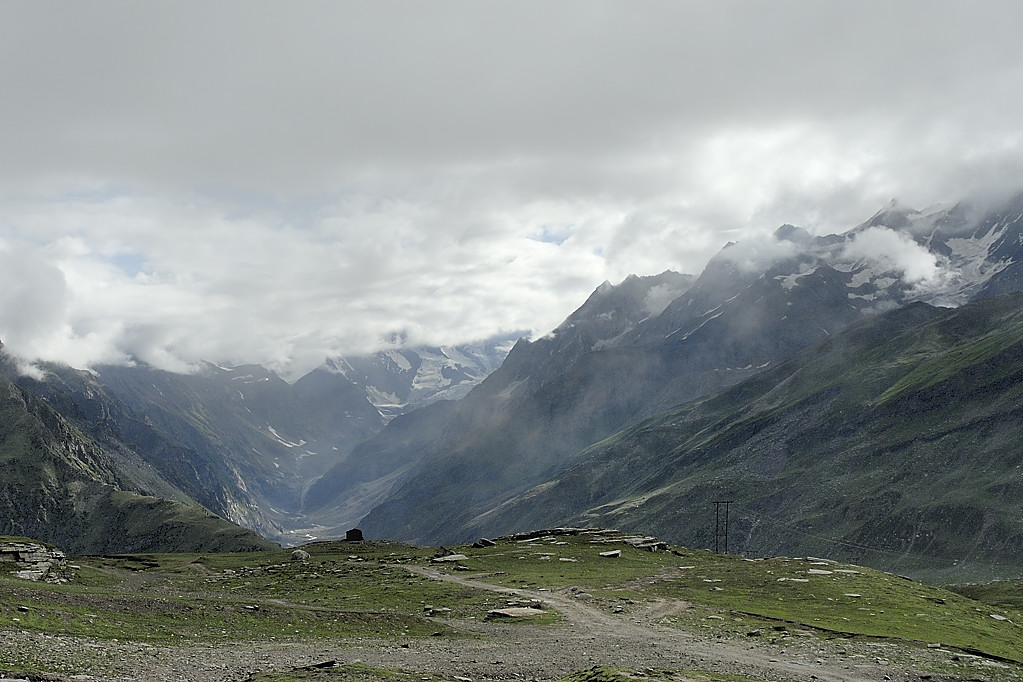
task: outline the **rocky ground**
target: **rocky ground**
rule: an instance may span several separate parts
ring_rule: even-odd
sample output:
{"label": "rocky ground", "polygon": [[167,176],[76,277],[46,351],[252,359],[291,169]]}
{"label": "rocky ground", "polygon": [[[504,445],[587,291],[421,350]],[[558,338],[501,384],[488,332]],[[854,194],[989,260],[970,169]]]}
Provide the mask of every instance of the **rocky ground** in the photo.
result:
{"label": "rocky ground", "polygon": [[436,579],[449,580],[526,599],[539,599],[563,615],[562,622],[552,625],[492,621],[457,623],[458,628],[477,636],[457,639],[443,637],[397,641],[349,640],[242,643],[232,645],[167,647],[125,642],[103,642],[25,632],[0,632],[0,661],[31,661],[61,673],[51,677],[10,675],[22,679],[123,681],[127,680],[209,682],[242,681],[260,673],[290,670],[309,666],[363,663],[372,667],[399,668],[466,680],[554,679],[598,664],[642,671],[648,669],[696,670],[743,675],[760,680],[841,681],[991,679],[991,673],[1003,680],[1023,679],[1016,669],[960,653],[933,648],[905,649],[881,642],[824,641],[812,636],[795,636],[772,644],[767,636],[727,635],[687,632],[663,623],[673,613],[685,608],[684,603],[655,602],[618,613],[566,590],[558,593],[505,588],[429,568],[415,568]]}

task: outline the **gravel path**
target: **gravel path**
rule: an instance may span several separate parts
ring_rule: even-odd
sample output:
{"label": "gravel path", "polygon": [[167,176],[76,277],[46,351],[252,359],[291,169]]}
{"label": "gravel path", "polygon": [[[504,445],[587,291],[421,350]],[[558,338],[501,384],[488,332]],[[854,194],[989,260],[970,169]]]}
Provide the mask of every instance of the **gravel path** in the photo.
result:
{"label": "gravel path", "polygon": [[59,680],[214,682],[241,681],[258,672],[283,671],[333,660],[341,664],[359,662],[378,667],[394,667],[472,679],[553,679],[597,664],[641,670],[647,668],[694,669],[746,675],[761,680],[834,681],[919,680],[922,676],[909,670],[899,670],[875,656],[877,648],[855,655],[853,645],[828,643],[809,638],[779,646],[765,643],[759,638],[720,639],[660,625],[658,621],[682,605],[659,601],[626,614],[613,614],[567,592],[553,592],[507,588],[422,567],[406,567],[431,578],[528,599],[539,599],[565,616],[562,624],[541,626],[496,622],[458,622],[458,627],[479,636],[466,639],[429,638],[404,641],[349,640],[334,642],[268,642],[215,646],[162,647],[119,642],[100,642],[23,632],[0,632],[0,660],[32,659],[62,672]]}

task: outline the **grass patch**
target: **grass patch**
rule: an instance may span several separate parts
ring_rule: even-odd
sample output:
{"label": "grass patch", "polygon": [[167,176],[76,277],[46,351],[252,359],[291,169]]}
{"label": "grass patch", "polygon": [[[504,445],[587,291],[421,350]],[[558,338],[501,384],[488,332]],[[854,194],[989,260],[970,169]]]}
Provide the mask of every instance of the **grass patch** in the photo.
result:
{"label": "grass patch", "polygon": [[81,568],[75,581],[68,585],[43,585],[0,576],[0,587],[11,594],[0,606],[0,626],[50,633],[153,643],[255,641],[351,637],[417,637],[456,632],[423,610],[429,605],[444,607],[452,623],[461,618],[481,618],[500,603],[498,595],[435,581],[409,573],[400,564],[415,560],[428,552],[401,545],[336,543],[308,547],[312,555],[309,561],[292,561],[287,551],[234,554],[199,555],[175,554],[76,558]]}
{"label": "grass patch", "polygon": [[[702,626],[739,633],[762,629],[766,634],[804,628],[823,638],[858,638],[896,640],[920,644],[937,643],[1023,664],[1023,617],[1009,604],[990,599],[985,603],[956,592],[866,568],[813,558],[781,558],[750,560],[701,550],[643,551],[624,543],[621,536],[588,533],[575,536],[552,535],[523,541],[508,540],[486,549],[458,548],[469,556],[463,565],[479,578],[511,587],[552,590],[576,587],[608,602],[662,598],[686,602],[690,607],[668,619],[680,627]],[[1016,583],[1013,591],[1002,588],[1003,601],[1023,597],[1023,583]],[[599,553],[617,548],[623,551],[618,559],[603,558]]]}
{"label": "grass patch", "polygon": [[977,584],[955,585],[948,588],[955,592],[971,599],[1014,612],[1016,616],[1016,622],[1023,623],[1023,580],[1011,580]]}
{"label": "grass patch", "polygon": [[811,559],[773,559],[750,561],[732,557],[716,557],[712,555],[651,586],[652,591],[661,595],[683,599],[731,614],[744,614],[787,625],[812,629],[824,637],[894,638],[921,643],[941,643],[968,651],[975,651],[1023,663],[1023,630],[1012,621],[1012,614],[999,607],[986,605],[947,590],[864,568]]}

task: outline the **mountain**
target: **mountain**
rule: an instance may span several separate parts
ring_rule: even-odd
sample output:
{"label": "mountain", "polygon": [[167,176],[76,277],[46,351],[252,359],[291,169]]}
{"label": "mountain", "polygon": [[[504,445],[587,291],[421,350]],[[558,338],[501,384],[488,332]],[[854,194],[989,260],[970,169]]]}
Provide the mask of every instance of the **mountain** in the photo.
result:
{"label": "mountain", "polygon": [[[306,501],[306,514],[317,519],[325,508],[338,509],[351,493],[350,482],[356,482],[362,490],[375,489],[374,499],[391,492],[409,487],[409,493],[420,497],[431,511],[417,521],[427,525],[434,516],[428,497],[433,493],[457,494],[463,501],[492,499],[492,495],[504,492],[518,473],[505,470],[501,461],[507,452],[542,452],[544,446],[566,456],[616,426],[619,412],[633,409],[643,397],[623,389],[627,375],[636,374],[633,384],[641,388],[645,373],[659,371],[651,364],[623,361],[614,399],[598,404],[611,386],[603,384],[593,390],[592,397],[582,392],[570,395],[555,384],[547,391],[540,380],[527,374],[537,366],[555,376],[579,358],[588,359],[591,343],[622,334],[641,320],[661,311],[663,304],[691,286],[692,277],[668,272],[652,277],[633,277],[617,287],[603,285],[561,328],[567,331],[532,343],[520,339],[499,368],[454,406],[435,405],[428,415],[412,413],[395,420],[383,432],[355,450],[351,456],[310,488]],[[448,459],[449,463],[442,471],[423,468],[425,462],[436,464]],[[444,487],[456,479],[465,484],[458,494]],[[488,423],[488,431],[474,429],[479,423]],[[544,414],[557,414],[561,419],[544,418]],[[533,461],[530,465],[546,467],[546,463]]]}
{"label": "mountain", "polygon": [[[725,246],[693,283],[671,273],[655,278],[631,278],[618,286],[602,285],[581,308],[546,338],[518,343],[501,366],[436,423],[421,419],[422,437],[410,433],[391,439],[386,430],[373,440],[388,447],[365,450],[363,455],[402,464],[387,498],[373,508],[360,525],[370,535],[430,543],[472,539],[479,517],[529,488],[544,483],[580,459],[582,449],[663,410],[717,393],[778,364],[869,316],[915,302],[954,306],[1002,289],[1021,288],[1017,263],[1023,262],[1023,194],[996,208],[981,210],[966,204],[916,211],[894,203],[845,234],[814,237],[794,226],[783,226],[769,238]],[[313,485],[316,503],[330,507],[330,493]],[[502,517],[508,525],[493,530],[508,533],[520,527],[512,518]],[[637,302],[657,299],[659,305],[647,308]]]}
{"label": "mountain", "polygon": [[602,284],[577,311],[548,335],[531,341],[520,339],[508,353],[507,337],[459,347],[394,349],[363,357],[336,357],[291,384],[262,366],[205,364],[194,374],[173,374],[142,365],[96,367],[92,373],[49,365],[39,368],[43,380],[3,370],[25,393],[40,397],[105,456],[103,484],[203,508],[285,543],[336,535],[357,524],[372,536],[433,543],[472,538],[478,532],[512,532],[521,528],[514,516],[499,511],[589,459],[596,445],[661,413],[707,398],[779,367],[790,358],[872,317],[907,305],[958,306],[980,297],[1020,289],[1023,235],[1023,196],[983,209],[965,203],[916,211],[894,202],[844,234],[817,237],[787,224],[770,236],[727,245],[697,278],[672,272]]}
{"label": "mountain", "polygon": [[125,476],[105,451],[83,435],[44,401],[5,379],[0,378],[0,500],[0,534],[33,537],[59,546],[70,553],[113,553],[159,551],[228,551],[265,550],[275,547],[257,534],[212,515],[202,507],[152,496]]}
{"label": "mountain", "polygon": [[1023,573],[1023,430],[1023,293],[981,299],[950,311],[917,303],[871,318],[716,396],[667,411],[590,448],[575,465],[474,519],[469,526],[480,535],[511,526],[581,525],[625,527],[691,546],[715,546],[715,501],[730,500],[730,550],[750,556],[803,555],[842,557],[900,572],[977,579]]}
{"label": "mountain", "polygon": [[379,351],[374,354],[331,358],[308,376],[313,377],[328,374],[341,375],[363,390],[367,398],[387,421],[398,415],[441,400],[459,400],[502,363],[515,341],[523,336],[524,331],[508,335],[499,335],[479,342],[441,347],[405,347]]}
{"label": "mountain", "polygon": [[154,495],[188,504],[199,504],[239,524],[273,536],[278,530],[272,520],[262,513],[228,464],[211,457],[208,452],[188,447],[157,430],[149,418],[133,410],[101,383],[94,373],[57,365],[39,367],[45,373],[41,379],[20,374],[12,362],[0,357],[0,370],[24,390],[40,398],[109,456],[121,476]]}
{"label": "mountain", "polygon": [[352,446],[384,427],[384,420],[356,386],[342,377],[321,374],[308,375],[291,385],[269,370],[253,365],[227,367],[207,364],[195,374],[178,374],[145,367],[104,366],[96,368],[96,381],[165,438],[190,454],[189,460],[205,468],[204,476],[192,476],[188,469],[180,472],[186,479],[201,478],[225,492],[222,505],[211,508],[276,540],[288,541],[290,529],[295,527],[294,515],[306,485],[344,457]]}
{"label": "mountain", "polygon": [[381,430],[392,417],[413,406],[464,394],[498,364],[507,352],[508,340],[502,337],[457,347],[390,350],[372,355],[333,359],[291,384],[259,365],[225,366],[207,363],[193,374],[170,373],[140,364],[132,366],[100,366],[89,372],[52,364],[40,365],[32,376],[20,373],[13,360],[0,358],[0,373],[43,399],[109,455],[122,478],[158,496],[200,506],[273,539],[289,543],[303,540],[310,523],[301,513],[301,501],[309,483],[346,458],[354,446]]}

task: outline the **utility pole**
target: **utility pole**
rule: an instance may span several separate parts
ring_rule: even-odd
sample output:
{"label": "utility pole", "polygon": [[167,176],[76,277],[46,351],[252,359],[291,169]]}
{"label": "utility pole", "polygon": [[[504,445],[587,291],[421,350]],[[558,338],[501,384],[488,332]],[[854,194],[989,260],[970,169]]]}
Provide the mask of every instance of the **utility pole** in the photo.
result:
{"label": "utility pole", "polygon": [[720,506],[724,504],[724,552],[728,554],[728,542],[729,506],[734,500],[722,500],[712,502],[715,506],[715,553],[719,552],[719,537],[721,534],[721,523]]}

